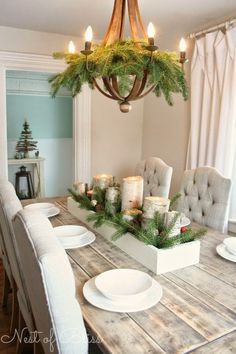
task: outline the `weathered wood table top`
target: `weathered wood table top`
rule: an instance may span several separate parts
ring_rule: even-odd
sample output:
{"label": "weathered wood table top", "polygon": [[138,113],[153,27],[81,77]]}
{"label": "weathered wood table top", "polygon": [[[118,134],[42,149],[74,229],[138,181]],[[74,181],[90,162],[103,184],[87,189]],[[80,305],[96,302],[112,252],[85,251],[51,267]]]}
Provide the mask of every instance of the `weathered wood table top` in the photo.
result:
{"label": "weathered wood table top", "polygon": [[[201,256],[199,264],[161,275],[155,275],[125,253],[98,234],[95,242],[85,247],[67,251],[74,272],[77,289],[77,296],[83,313],[84,319],[92,335],[100,341],[99,346],[104,353],[125,354],[168,353],[172,354],[179,353],[211,354],[215,353],[219,354],[236,353],[236,263],[225,260],[216,254],[216,247],[226,236],[218,232],[209,229],[207,234],[201,242]],[[112,268],[133,268],[145,271],[158,281],[163,288],[163,296],[160,302],[149,310],[133,313],[114,313],[99,309],[89,304],[84,298],[82,292],[83,285],[88,279]],[[54,226],[70,224],[82,224],[67,211],[66,198],[60,198],[46,199],[55,203],[62,210],[59,215],[50,219]]]}

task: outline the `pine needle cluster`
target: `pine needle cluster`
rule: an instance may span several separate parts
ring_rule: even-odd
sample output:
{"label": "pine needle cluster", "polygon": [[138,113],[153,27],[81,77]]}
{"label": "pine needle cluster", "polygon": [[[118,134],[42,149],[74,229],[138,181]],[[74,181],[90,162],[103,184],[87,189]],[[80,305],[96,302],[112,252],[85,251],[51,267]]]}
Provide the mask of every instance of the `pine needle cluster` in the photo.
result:
{"label": "pine needle cluster", "polygon": [[65,59],[68,66],[65,71],[54,76],[49,81],[52,87],[52,96],[55,96],[61,87],[65,87],[70,90],[73,97],[81,92],[83,83],[88,83],[91,88],[94,88],[94,79],[98,79],[104,77],[110,78],[114,75],[118,77],[118,83],[121,94],[124,96],[129,92],[133,84],[133,80],[135,76],[141,79],[146,71],[148,74],[148,81],[147,86],[153,85],[156,96],[163,94],[169,106],[173,104],[172,93],[180,93],[186,101],[188,95],[188,91],[184,73],[179,63],[179,59],[176,53],[165,51],[158,51],[151,53],[146,49],[147,43],[144,41],[137,42],[130,40],[118,41],[108,46],[100,45],[94,48],[93,53],[87,57],[80,53],[75,54],[63,53],[54,53],[54,59]]}

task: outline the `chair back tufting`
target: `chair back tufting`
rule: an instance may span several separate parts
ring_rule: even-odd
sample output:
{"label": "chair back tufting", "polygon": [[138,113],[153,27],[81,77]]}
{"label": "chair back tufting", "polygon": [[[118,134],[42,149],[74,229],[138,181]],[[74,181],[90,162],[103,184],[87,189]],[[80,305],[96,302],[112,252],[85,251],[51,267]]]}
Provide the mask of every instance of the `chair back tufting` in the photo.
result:
{"label": "chair back tufting", "polygon": [[227,228],[229,205],[229,201],[231,186],[231,181],[223,176],[213,167],[204,166],[191,170],[184,171],[180,192],[181,196],[178,202],[177,209],[182,212],[193,221],[198,223],[218,230],[222,232],[225,232]]}
{"label": "chair back tufting", "polygon": [[46,216],[39,212],[27,210],[21,210],[17,214],[13,221],[13,226],[16,233],[16,239],[22,263],[23,271],[37,330],[45,353],[76,354],[88,354],[88,341],[79,303],[76,298],[75,280],[70,263],[65,251],[57,239],[52,226]]}
{"label": "chair back tufting", "polygon": [[168,198],[170,188],[171,180],[173,169],[162,161],[160,158],[154,157],[150,157],[145,160],[140,161],[137,165],[135,170],[135,174],[144,177],[144,197],[149,196],[155,196],[164,197]]}

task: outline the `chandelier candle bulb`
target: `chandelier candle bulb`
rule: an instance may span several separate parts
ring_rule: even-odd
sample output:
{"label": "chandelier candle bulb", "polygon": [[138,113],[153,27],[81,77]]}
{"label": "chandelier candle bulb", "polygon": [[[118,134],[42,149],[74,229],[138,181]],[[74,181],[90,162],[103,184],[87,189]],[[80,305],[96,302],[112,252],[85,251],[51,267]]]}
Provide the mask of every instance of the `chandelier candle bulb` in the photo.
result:
{"label": "chandelier candle bulb", "polygon": [[92,27],[90,26],[88,26],[85,33],[85,51],[90,51],[91,49],[93,34]]}
{"label": "chandelier candle bulb", "polygon": [[127,209],[129,209],[138,208],[142,206],[143,196],[143,178],[140,176],[133,176],[129,177],[123,178],[122,199],[122,210]]}
{"label": "chandelier candle bulb", "polygon": [[186,42],[184,38],[181,38],[179,45],[180,55],[180,60],[179,60],[181,64],[184,64],[186,61],[186,49],[187,47]]}
{"label": "chandelier candle bulb", "polygon": [[68,52],[71,54],[75,54],[75,46],[73,42],[74,41],[70,41],[68,47]]}
{"label": "chandelier candle bulb", "polygon": [[113,176],[109,174],[100,174],[93,177],[93,187],[98,187],[102,189],[106,189],[111,186],[112,186],[113,182]]}
{"label": "chandelier candle bulb", "polygon": [[148,26],[147,32],[148,34],[148,41],[149,45],[154,45],[155,29],[153,24],[152,23],[151,21]]}
{"label": "chandelier candle bulb", "polygon": [[170,200],[167,198],[152,196],[147,196],[149,197],[145,197],[144,202],[143,208],[144,210],[143,217],[148,219],[152,219],[157,211],[160,213],[163,213],[168,212],[170,203]]}

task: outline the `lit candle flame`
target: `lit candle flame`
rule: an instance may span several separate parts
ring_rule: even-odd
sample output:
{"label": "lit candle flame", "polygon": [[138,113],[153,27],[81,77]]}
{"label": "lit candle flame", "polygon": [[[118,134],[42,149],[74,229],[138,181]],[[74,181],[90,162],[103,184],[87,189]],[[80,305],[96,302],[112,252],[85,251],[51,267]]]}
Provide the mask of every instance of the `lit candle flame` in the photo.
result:
{"label": "lit candle flame", "polygon": [[147,32],[148,34],[148,38],[154,38],[155,34],[155,28],[152,22],[150,22],[148,26]]}
{"label": "lit candle flame", "polygon": [[92,28],[91,26],[88,26],[85,33],[85,38],[86,42],[91,42],[93,37],[93,33]]}
{"label": "lit candle flame", "polygon": [[73,42],[74,41],[70,41],[68,47],[68,51],[70,54],[74,54],[75,52],[75,46]]}
{"label": "lit candle flame", "polygon": [[179,45],[179,48],[180,52],[185,52],[187,47],[186,42],[184,38],[181,38]]}

